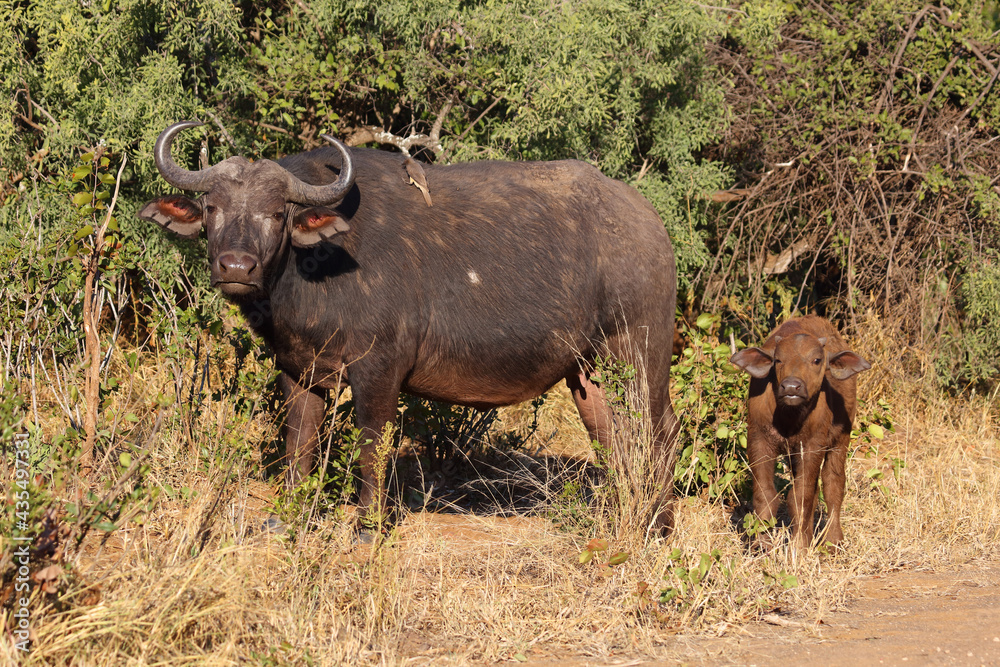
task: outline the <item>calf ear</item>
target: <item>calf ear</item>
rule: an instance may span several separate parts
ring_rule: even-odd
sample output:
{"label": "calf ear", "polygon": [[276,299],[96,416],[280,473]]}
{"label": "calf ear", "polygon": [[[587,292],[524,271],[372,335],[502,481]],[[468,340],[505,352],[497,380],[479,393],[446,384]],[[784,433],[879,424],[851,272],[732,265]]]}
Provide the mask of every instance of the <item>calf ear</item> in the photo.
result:
{"label": "calf ear", "polygon": [[871,368],[871,364],[855,353],[848,350],[839,353],[830,358],[828,362],[830,373],[835,379],[842,380],[849,378],[855,374]]}
{"label": "calf ear", "polygon": [[350,227],[341,215],[332,209],[321,207],[313,207],[297,212],[293,218],[291,236],[293,245],[297,247],[310,247],[333,239],[340,234],[350,231]]}
{"label": "calf ear", "polygon": [[738,352],[731,357],[731,363],[745,371],[755,378],[760,379],[767,378],[771,370],[773,363],[773,358],[761,349],[756,347],[749,347]]}
{"label": "calf ear", "polygon": [[198,238],[202,227],[202,208],[198,202],[182,195],[169,195],[152,200],[146,204],[138,214],[139,218],[156,223],[168,230],[188,239]]}

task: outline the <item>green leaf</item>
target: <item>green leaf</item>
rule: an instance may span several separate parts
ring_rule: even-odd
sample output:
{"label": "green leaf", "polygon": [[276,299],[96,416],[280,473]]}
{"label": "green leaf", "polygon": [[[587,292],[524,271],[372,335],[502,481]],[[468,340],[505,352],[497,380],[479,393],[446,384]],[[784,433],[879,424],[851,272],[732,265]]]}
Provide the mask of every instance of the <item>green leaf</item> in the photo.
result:
{"label": "green leaf", "polygon": [[629,552],[618,552],[611,556],[608,561],[608,565],[613,566],[619,565],[625,562],[629,557]]}
{"label": "green leaf", "polygon": [[604,551],[609,548],[609,544],[608,540],[604,539],[594,538],[587,544],[586,549],[590,551],[597,552]]}
{"label": "green leaf", "polygon": [[589,550],[584,550],[579,557],[579,561],[582,565],[590,562],[594,556],[594,552]]}
{"label": "green leaf", "polygon": [[77,231],[74,237],[75,240],[79,240],[93,233],[94,229],[92,225],[85,225]]}
{"label": "green leaf", "polygon": [[119,460],[121,466],[127,468],[131,466],[132,460],[131,454],[127,452],[120,453]]}
{"label": "green leaf", "polygon": [[699,315],[695,323],[698,328],[707,331],[712,325],[716,321],[717,317],[708,313],[704,313]]}
{"label": "green leaf", "polygon": [[869,425],[867,430],[871,435],[873,437],[880,440],[884,438],[885,435],[882,427],[874,423]]}
{"label": "green leaf", "polygon": [[93,200],[93,196],[91,192],[81,192],[76,194],[72,196],[72,201],[74,205],[79,206],[89,203]]}

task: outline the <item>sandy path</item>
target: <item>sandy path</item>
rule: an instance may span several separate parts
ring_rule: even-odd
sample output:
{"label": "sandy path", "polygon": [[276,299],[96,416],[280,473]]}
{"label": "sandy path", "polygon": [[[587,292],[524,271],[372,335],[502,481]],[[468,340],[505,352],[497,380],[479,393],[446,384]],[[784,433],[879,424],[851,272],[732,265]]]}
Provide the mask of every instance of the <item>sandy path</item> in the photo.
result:
{"label": "sandy path", "polygon": [[822,624],[813,627],[809,619],[779,619],[796,625],[776,626],[761,623],[746,628],[747,634],[734,639],[691,641],[688,654],[697,665],[824,665],[848,667],[875,665],[1000,665],[1000,563],[984,563],[952,571],[896,572],[858,579],[858,591],[845,606],[824,616]]}

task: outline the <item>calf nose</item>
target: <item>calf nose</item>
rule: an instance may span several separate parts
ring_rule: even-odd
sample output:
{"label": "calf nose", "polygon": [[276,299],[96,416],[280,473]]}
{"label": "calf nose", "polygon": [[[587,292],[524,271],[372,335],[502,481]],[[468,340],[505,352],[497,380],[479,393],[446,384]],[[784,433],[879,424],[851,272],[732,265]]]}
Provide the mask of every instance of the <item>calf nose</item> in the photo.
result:
{"label": "calf nose", "polygon": [[243,252],[227,252],[220,255],[218,259],[219,273],[220,278],[225,281],[238,282],[249,282],[255,278],[253,274],[257,267],[257,262],[255,258],[247,253]]}
{"label": "calf nose", "polygon": [[779,388],[779,395],[784,396],[805,396],[805,384],[801,379],[794,377],[790,377],[781,381]]}

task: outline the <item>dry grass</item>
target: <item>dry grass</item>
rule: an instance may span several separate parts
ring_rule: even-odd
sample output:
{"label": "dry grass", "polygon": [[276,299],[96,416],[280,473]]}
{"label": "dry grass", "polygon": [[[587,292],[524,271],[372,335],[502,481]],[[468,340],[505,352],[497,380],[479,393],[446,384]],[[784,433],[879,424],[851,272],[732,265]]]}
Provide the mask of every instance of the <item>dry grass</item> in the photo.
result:
{"label": "dry grass", "polygon": [[[588,482],[570,472],[542,474],[527,463],[508,474],[539,480],[549,497],[529,515],[404,513],[396,528],[376,548],[357,546],[345,515],[329,511],[291,540],[260,531],[274,492],[239,452],[210,458],[193,452],[178,431],[165,429],[155,435],[149,483],[196,489],[194,498],[162,500],[139,525],[129,524],[105,539],[93,534],[68,561],[74,575],[60,602],[51,596],[33,602],[34,648],[24,664],[114,665],[191,664],[461,664],[506,661],[515,656],[540,659],[682,658],[688,649],[677,637],[733,633],[777,607],[808,622],[843,603],[856,576],[893,568],[941,567],[1000,557],[1000,452],[996,397],[960,402],[927,399],[927,388],[903,381],[906,358],[871,318],[853,345],[880,369],[861,378],[861,396],[890,401],[897,428],[869,456],[850,460],[843,553],[794,560],[782,546],[764,554],[747,550],[735,526],[741,512],[696,497],[678,502],[676,531],[668,540],[650,539],[634,516],[614,516],[616,506],[593,500],[573,531],[550,521],[574,501],[561,494],[567,481]],[[526,448],[564,457],[588,457],[589,449],[566,392],[558,392],[542,409],[540,426]],[[265,413],[249,423],[235,423],[231,405],[207,402],[193,430],[203,451],[218,452],[218,444],[243,436],[264,441],[275,432]],[[664,605],[655,602],[661,591],[681,585],[676,568],[694,569],[713,549],[719,553],[705,580]],[[140,402],[161,389],[168,369],[146,369],[134,393]],[[584,565],[578,559],[589,538],[608,538],[611,548]],[[510,431],[531,412],[512,408],[501,415],[499,427]],[[606,570],[599,563],[618,550],[629,553],[626,562]],[[881,465],[886,493],[873,487],[867,472]],[[906,467],[898,480],[891,473],[891,458],[905,459]],[[780,582],[791,574],[798,585],[787,589]],[[5,643],[1,651],[12,661],[12,649]],[[650,593],[636,595],[643,582]]]}

